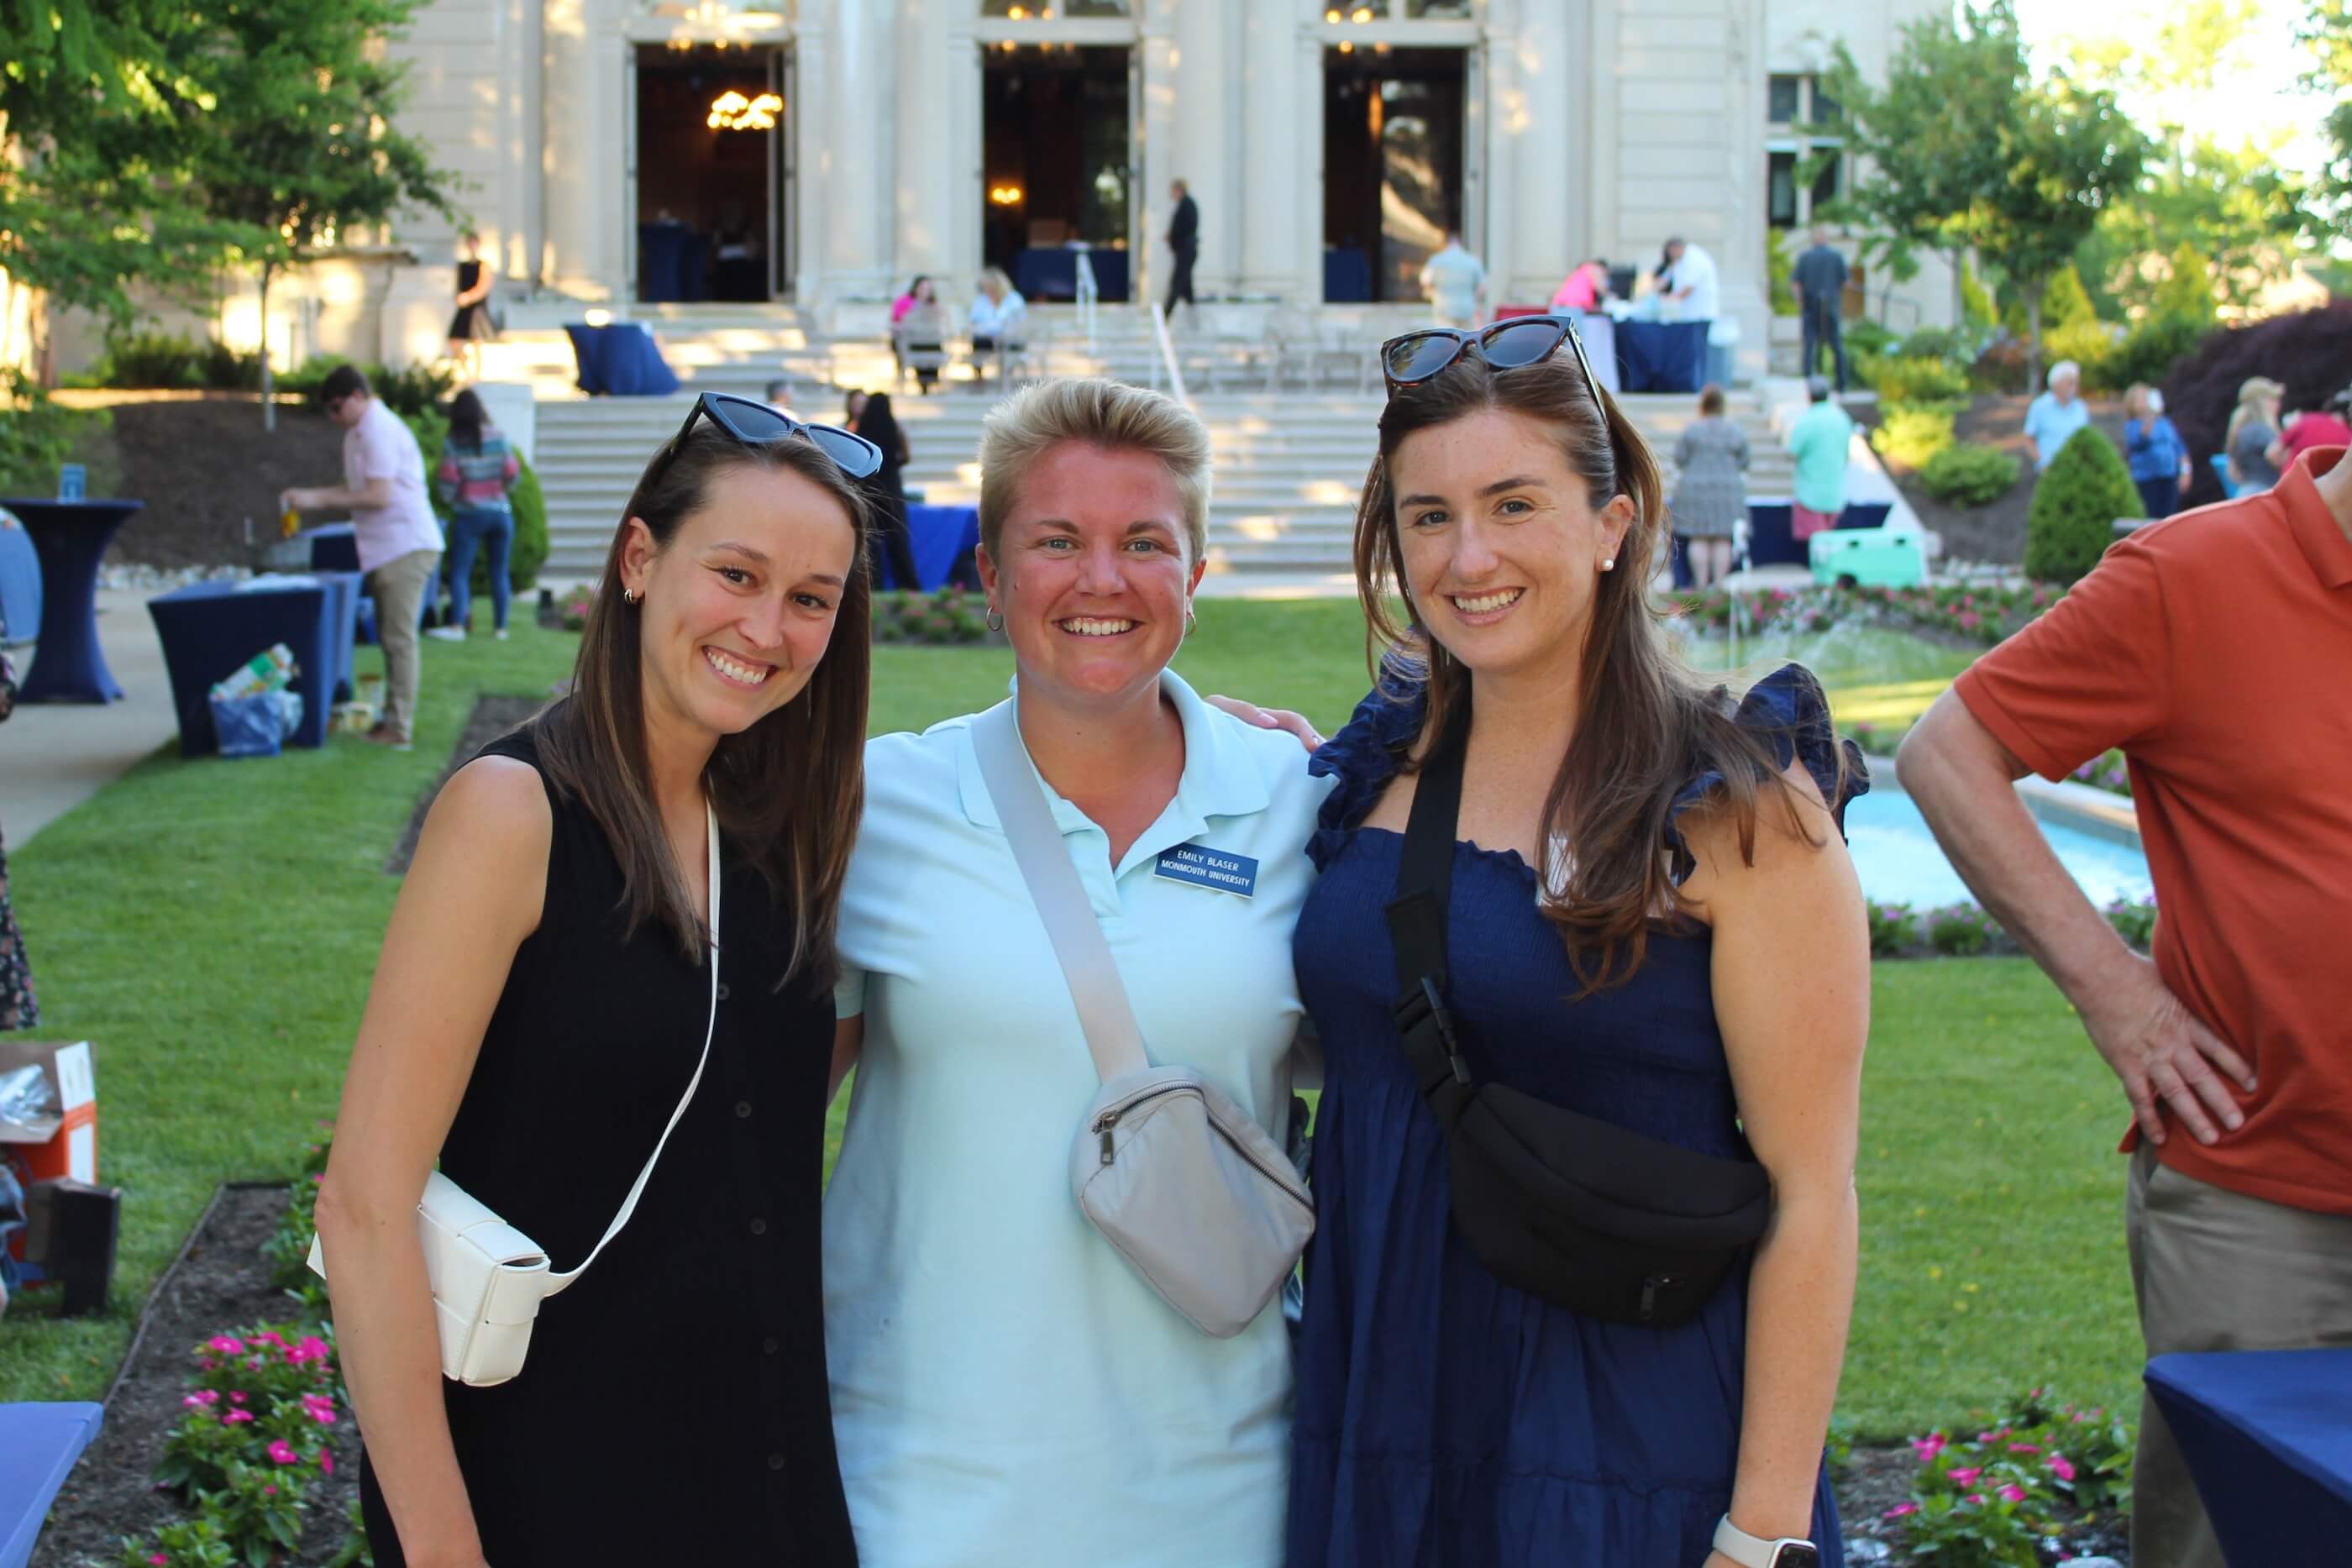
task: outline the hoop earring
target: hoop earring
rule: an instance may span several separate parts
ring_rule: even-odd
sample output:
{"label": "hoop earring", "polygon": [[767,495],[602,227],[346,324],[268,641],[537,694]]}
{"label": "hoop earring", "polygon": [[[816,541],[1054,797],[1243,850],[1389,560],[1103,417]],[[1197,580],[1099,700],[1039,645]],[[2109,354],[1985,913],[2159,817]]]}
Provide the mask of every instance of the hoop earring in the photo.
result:
{"label": "hoop earring", "polygon": [[984,624],[990,632],[998,632],[1003,630],[1005,623],[1003,612],[993,606],[990,606],[984,617]]}
{"label": "hoop earring", "polygon": [[642,596],[639,592],[625,586],[620,592],[624,603],[633,607],[638,603]]}
{"label": "hoop earring", "polygon": [[1197,630],[1198,622],[1196,612],[1188,605],[1185,611],[1185,629],[1188,635]]}

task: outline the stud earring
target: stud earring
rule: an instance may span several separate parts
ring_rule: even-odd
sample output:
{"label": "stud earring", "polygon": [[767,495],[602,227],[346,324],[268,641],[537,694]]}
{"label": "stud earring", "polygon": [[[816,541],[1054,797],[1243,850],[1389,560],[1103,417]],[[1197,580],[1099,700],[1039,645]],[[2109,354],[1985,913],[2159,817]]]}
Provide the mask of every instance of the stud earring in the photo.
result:
{"label": "stud earring", "polygon": [[1601,564],[1601,570],[1605,572],[1612,570],[1615,563],[1614,557],[1605,558]]}

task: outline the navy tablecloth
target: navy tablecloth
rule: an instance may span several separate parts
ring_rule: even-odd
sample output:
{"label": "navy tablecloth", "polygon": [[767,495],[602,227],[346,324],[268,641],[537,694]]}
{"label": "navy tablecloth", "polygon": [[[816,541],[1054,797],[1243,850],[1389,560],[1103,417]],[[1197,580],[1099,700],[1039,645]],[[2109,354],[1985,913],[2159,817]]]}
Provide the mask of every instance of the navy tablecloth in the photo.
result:
{"label": "navy tablecloth", "polygon": [[315,747],[324,745],[335,683],[351,672],[347,622],[339,619],[339,586],[324,579],[290,577],[195,584],[152,599],[148,605],[162,643],[180,727],[183,757],[203,757],[217,748],[209,704],[210,688],[252,657],[282,642],[292,651],[299,669],[290,688],[304,699],[303,718],[289,743]]}
{"label": "navy tablecloth", "polygon": [[42,590],[39,561],[29,534],[12,516],[0,511],[0,629],[5,629],[6,643],[32,642],[38,630],[42,607]]}
{"label": "navy tablecloth", "polygon": [[2187,1462],[2231,1568],[2346,1562],[2352,1549],[2352,1349],[2168,1354],[2153,1359],[2146,1368],[2145,1380]]}
{"label": "navy tablecloth", "polygon": [[593,395],[666,395],[678,390],[679,382],[664,360],[650,331],[640,322],[618,322],[602,326],[566,324],[565,330],[574,350],[579,388]]}
{"label": "navy tablecloth", "polygon": [[95,1403],[32,1403],[0,1405],[0,1568],[26,1568],[44,1522],[50,1504],[80,1455],[99,1435],[105,1408]]}
{"label": "navy tablecloth", "polygon": [[348,522],[318,526],[303,531],[296,537],[306,540],[310,548],[310,568],[315,571],[357,572],[361,570],[353,525]]}
{"label": "navy tablecloth", "polygon": [[1624,392],[1697,392],[1705,382],[1708,322],[1645,322],[1628,319],[1615,323],[1614,337],[1621,387]]}
{"label": "navy tablecloth", "polygon": [[[1793,538],[1791,502],[1785,498],[1750,500],[1748,563],[1752,566],[1810,565],[1810,554],[1807,543]],[[1884,526],[1891,508],[1890,502],[1850,502],[1835,525],[1840,528],[1873,528]]]}
{"label": "navy tablecloth", "polygon": [[[1029,301],[1069,301],[1076,298],[1076,250],[1067,246],[1025,248],[1017,255],[1014,271],[1014,287]],[[1119,302],[1129,299],[1129,257],[1126,251],[1113,248],[1096,248],[1088,250],[1100,301]]]}
{"label": "navy tablecloth", "polygon": [[1324,301],[1331,303],[1370,302],[1371,297],[1371,276],[1368,255],[1359,246],[1339,246],[1326,249],[1323,254]]}
{"label": "navy tablecloth", "polygon": [[95,596],[100,562],[121,524],[144,505],[137,500],[59,501],[8,498],[0,502],[24,524],[38,558],[42,584],[41,616],[34,661],[19,689],[18,701],[106,703],[125,695],[106,664],[97,633]]}
{"label": "navy tablecloth", "polygon": [[[913,553],[921,590],[932,591],[944,584],[952,570],[975,549],[979,541],[978,515],[975,507],[910,505],[908,509]],[[887,552],[875,551],[876,568],[884,587],[901,588],[888,568]]]}

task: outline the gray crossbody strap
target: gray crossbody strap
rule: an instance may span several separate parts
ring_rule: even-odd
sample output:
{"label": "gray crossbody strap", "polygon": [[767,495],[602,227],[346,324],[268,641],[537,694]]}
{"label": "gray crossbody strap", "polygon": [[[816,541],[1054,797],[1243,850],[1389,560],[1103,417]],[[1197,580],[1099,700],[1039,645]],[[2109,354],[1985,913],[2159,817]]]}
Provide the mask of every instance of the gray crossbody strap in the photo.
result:
{"label": "gray crossbody strap", "polygon": [[980,769],[1029,892],[1055,951],[1101,1079],[1107,1082],[1150,1066],[1132,1009],[1098,923],[1047,804],[1019,732],[1015,703],[1008,700],[975,717],[971,730]]}
{"label": "gray crossbody strap", "polygon": [[701,1057],[656,1147],[630,1189],[621,1207],[591,1253],[572,1271],[552,1274],[545,1295],[557,1294],[581,1277],[629,1221],[671,1135],[695,1095],[706,1067],[713,1038],[719,994],[720,878],[719,839],[714,810],[706,800],[709,945],[705,954],[709,975],[709,1007]]}

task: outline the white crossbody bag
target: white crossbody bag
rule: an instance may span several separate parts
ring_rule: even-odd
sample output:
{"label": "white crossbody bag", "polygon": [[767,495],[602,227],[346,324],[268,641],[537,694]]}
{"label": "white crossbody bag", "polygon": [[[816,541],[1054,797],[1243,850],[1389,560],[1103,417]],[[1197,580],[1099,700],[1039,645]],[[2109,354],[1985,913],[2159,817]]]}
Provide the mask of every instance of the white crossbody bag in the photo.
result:
{"label": "white crossbody bag", "polygon": [[[709,877],[707,967],[710,970],[710,1005],[701,1058],[658,1143],[599,1242],[576,1270],[553,1273],[550,1258],[536,1242],[437,1171],[429,1176],[417,1209],[423,1253],[434,1303],[444,1376],[472,1386],[493,1386],[509,1381],[521,1372],[541,1302],[574,1284],[629,1221],[668,1140],[698,1088],[715,1032],[718,986],[720,875],[716,816],[706,802]],[[314,1235],[308,1266],[322,1279],[328,1277],[321,1244]]]}
{"label": "white crossbody bag", "polygon": [[1280,1292],[1314,1230],[1313,1201],[1288,1157],[1256,1122],[1193,1067],[1151,1065],[1105,938],[1033,772],[1012,701],[980,715],[971,727],[980,769],[1066,979],[1101,1082],[1073,1143],[1070,1175],[1076,1201],[1087,1218],[1169,1304],[1206,1334],[1227,1339],[1242,1333]]}

